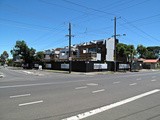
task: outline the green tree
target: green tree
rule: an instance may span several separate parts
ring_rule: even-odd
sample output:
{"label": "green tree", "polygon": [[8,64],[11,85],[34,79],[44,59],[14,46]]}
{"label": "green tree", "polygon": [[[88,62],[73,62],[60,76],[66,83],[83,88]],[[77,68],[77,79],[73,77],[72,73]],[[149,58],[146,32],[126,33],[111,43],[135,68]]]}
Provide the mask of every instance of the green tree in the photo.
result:
{"label": "green tree", "polygon": [[44,59],[44,52],[42,51],[40,51],[36,53],[35,56],[35,61],[40,62],[42,62]]}
{"label": "green tree", "polygon": [[146,59],[154,59],[158,58],[153,52],[149,51],[147,51],[146,55]]}
{"label": "green tree", "polygon": [[151,59],[156,59],[160,57],[160,46],[154,46],[150,47],[147,47],[147,52],[148,50],[146,57],[146,58]]}
{"label": "green tree", "polygon": [[128,45],[122,43],[118,43],[116,47],[116,53],[118,57],[125,57],[126,50],[126,46]]}
{"label": "green tree", "polygon": [[9,59],[8,58],[7,63],[9,66],[13,66],[13,59]]}
{"label": "green tree", "polygon": [[134,47],[134,45],[127,45],[122,43],[118,43],[116,47],[117,49],[116,48],[117,52],[116,50],[117,58],[119,61],[128,62],[128,60],[133,58],[136,53],[136,51]]}
{"label": "green tree", "polygon": [[20,41],[19,39],[17,42],[16,40],[16,44],[14,48],[13,49],[12,51],[11,49],[11,53],[13,56],[14,60],[17,58],[23,59],[24,64],[28,64],[29,69],[31,66],[32,68],[32,66],[34,59],[35,52],[36,50],[32,48],[29,48],[24,40]]}
{"label": "green tree", "polygon": [[6,52],[8,51],[4,51],[1,55],[0,57],[3,64],[5,64],[9,56],[10,55]]}
{"label": "green tree", "polygon": [[134,56],[135,54],[136,56],[136,51],[134,45],[127,45],[126,51],[126,55],[129,61],[130,58],[131,62]]}
{"label": "green tree", "polygon": [[142,45],[138,45],[137,50],[138,55],[139,53],[139,58],[152,59],[157,59],[159,57],[160,51],[160,46],[146,47]]}
{"label": "green tree", "polygon": [[146,47],[142,45],[138,45],[137,48],[137,52],[139,56],[139,58],[146,58],[147,52],[147,48]]}

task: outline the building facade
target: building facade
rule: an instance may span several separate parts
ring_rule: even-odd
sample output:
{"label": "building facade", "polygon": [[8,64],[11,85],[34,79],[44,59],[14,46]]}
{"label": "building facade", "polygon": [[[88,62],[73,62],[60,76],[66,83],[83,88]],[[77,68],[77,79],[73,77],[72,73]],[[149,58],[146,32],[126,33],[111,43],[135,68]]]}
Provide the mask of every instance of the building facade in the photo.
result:
{"label": "building facade", "polygon": [[[114,62],[115,42],[114,38],[108,38],[110,39],[93,40],[92,41],[79,44],[71,46],[71,55],[72,61],[103,61],[101,62],[110,61]],[[58,48],[50,50],[47,50],[43,53],[45,53],[44,61],[46,62],[55,61],[68,61],[69,57],[69,50],[68,46],[63,48]]]}

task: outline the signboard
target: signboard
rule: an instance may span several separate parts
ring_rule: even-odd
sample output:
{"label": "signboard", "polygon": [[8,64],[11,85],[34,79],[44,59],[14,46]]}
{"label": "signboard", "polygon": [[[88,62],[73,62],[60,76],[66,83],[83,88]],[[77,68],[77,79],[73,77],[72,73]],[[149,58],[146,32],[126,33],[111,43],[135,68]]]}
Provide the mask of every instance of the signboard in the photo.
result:
{"label": "signboard", "polygon": [[46,68],[51,68],[51,64],[46,64]]}
{"label": "signboard", "polygon": [[34,64],[34,67],[38,68],[39,66],[39,64]]}
{"label": "signboard", "polygon": [[107,64],[99,63],[95,63],[94,65],[94,69],[107,69],[108,68]]}
{"label": "signboard", "polygon": [[119,69],[129,69],[130,68],[129,64],[119,64]]}
{"label": "signboard", "polygon": [[61,69],[69,69],[69,64],[61,64]]}

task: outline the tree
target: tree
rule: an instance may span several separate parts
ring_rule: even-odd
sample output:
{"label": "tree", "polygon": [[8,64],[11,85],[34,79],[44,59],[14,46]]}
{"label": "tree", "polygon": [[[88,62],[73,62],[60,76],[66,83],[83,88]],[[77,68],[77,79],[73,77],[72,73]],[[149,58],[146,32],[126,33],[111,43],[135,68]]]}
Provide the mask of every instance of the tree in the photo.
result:
{"label": "tree", "polygon": [[116,52],[117,56],[121,57],[125,57],[126,50],[126,46],[128,45],[122,43],[118,43],[116,47]]}
{"label": "tree", "polygon": [[8,59],[7,62],[8,66],[13,66],[13,59]]}
{"label": "tree", "polygon": [[158,58],[153,52],[149,51],[147,51],[146,55],[146,59],[154,59]]}
{"label": "tree", "polygon": [[147,52],[148,50],[146,58],[151,59],[156,59],[160,57],[160,46],[154,46],[150,47],[147,47]]}
{"label": "tree", "polygon": [[146,47],[142,45],[138,45],[137,48],[137,53],[139,54],[139,58],[146,58],[147,50],[147,48]]}
{"label": "tree", "polygon": [[1,55],[0,57],[2,62],[4,63],[2,64],[5,64],[7,59],[8,59],[9,55],[7,52],[8,51],[4,51]]}
{"label": "tree", "polygon": [[42,62],[44,58],[44,52],[42,51],[40,51],[36,53],[35,56],[35,61],[40,62]]}
{"label": "tree", "polygon": [[29,48],[24,40],[20,41],[19,39],[17,42],[16,40],[16,44],[14,48],[13,49],[12,51],[11,49],[11,53],[13,56],[14,60],[17,58],[22,59],[24,63],[24,64],[28,64],[28,67],[31,68],[32,66],[32,62],[33,64],[35,52],[36,50],[32,48]]}
{"label": "tree", "polygon": [[135,54],[136,56],[136,51],[134,47],[134,45],[128,45],[126,49],[126,54],[129,61],[130,58],[131,62],[134,56]]}
{"label": "tree", "polygon": [[138,55],[139,53],[139,58],[152,59],[157,59],[159,57],[160,51],[160,46],[146,47],[142,45],[138,45],[137,49]]}
{"label": "tree", "polygon": [[118,48],[116,49],[117,51],[116,50],[117,58],[119,61],[128,62],[130,58],[131,59],[132,59],[136,53],[136,51],[134,47],[134,45],[127,45],[122,43],[118,43],[116,47]]}

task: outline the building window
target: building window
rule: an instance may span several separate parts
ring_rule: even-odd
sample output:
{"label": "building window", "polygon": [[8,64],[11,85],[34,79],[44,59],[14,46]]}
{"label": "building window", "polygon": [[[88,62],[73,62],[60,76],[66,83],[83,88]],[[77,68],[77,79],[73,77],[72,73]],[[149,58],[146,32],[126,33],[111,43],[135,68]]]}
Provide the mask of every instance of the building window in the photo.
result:
{"label": "building window", "polygon": [[88,48],[88,53],[96,53],[97,52],[96,48]]}
{"label": "building window", "polygon": [[77,55],[77,52],[75,51],[73,51],[73,55]]}
{"label": "building window", "polygon": [[83,49],[83,53],[87,53],[86,49]]}
{"label": "building window", "polygon": [[97,53],[101,53],[102,52],[101,48],[97,48]]}

